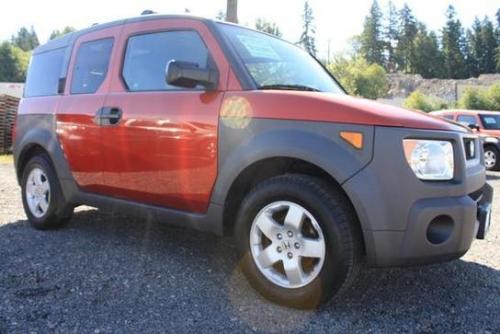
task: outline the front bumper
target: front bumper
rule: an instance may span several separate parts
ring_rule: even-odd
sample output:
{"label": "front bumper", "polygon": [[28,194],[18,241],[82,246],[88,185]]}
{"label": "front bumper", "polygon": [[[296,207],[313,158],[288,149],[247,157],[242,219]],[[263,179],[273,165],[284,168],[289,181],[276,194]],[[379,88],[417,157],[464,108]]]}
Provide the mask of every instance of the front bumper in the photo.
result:
{"label": "front bumper", "polygon": [[[481,226],[486,227],[485,213],[491,205],[492,189],[486,182],[485,172],[480,152],[474,159],[466,160],[463,138],[469,134],[447,132],[377,127],[375,133],[375,142],[372,162],[365,168],[343,185],[355,208],[362,226],[368,262],[376,266],[393,266],[421,264],[445,261],[457,258],[466,253],[472,242],[481,233]],[[406,138],[415,138],[449,140],[453,142],[455,157],[455,175],[453,180],[444,182],[426,182],[418,179],[408,165],[403,153],[402,142]],[[476,140],[476,151],[481,152],[480,141]]]}

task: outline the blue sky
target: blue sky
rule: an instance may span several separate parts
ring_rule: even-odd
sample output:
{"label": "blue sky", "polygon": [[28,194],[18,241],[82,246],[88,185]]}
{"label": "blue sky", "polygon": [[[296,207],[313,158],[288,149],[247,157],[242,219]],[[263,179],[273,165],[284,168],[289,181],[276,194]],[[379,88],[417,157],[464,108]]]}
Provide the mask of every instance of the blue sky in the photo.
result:
{"label": "blue sky", "polygon": [[[183,13],[187,7],[192,14],[207,17],[215,17],[220,10],[225,10],[225,0],[125,0],[121,1],[89,0],[82,1],[60,0],[5,1],[0,12],[0,40],[6,40],[22,26],[33,26],[44,43],[53,29],[60,29],[67,25],[82,28],[116,19],[138,15],[145,9],[152,9],[160,13]],[[343,52],[349,45],[349,39],[361,31],[363,21],[373,0],[310,0],[316,19],[318,47],[322,56],[326,55],[329,43],[332,52]],[[277,23],[284,33],[284,38],[295,42],[299,37],[301,30],[301,16],[304,0],[239,0],[239,11],[240,23],[252,26],[259,16]],[[441,28],[445,21],[445,10],[450,3],[456,7],[460,18],[466,26],[470,26],[475,16],[483,17],[487,14],[492,20],[500,4],[499,0],[406,0],[417,17],[432,29],[436,30]],[[399,8],[404,4],[405,0],[392,0]],[[380,6],[385,7],[389,0],[379,0]]]}

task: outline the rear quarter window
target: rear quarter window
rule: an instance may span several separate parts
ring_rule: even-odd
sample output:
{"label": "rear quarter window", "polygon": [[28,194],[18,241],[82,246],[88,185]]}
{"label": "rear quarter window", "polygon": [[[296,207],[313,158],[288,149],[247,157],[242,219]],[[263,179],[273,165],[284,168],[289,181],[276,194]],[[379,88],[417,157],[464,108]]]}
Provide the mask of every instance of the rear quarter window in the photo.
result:
{"label": "rear quarter window", "polygon": [[24,94],[24,97],[51,96],[58,94],[58,87],[63,68],[63,61],[66,48],[61,48],[37,54],[34,54],[31,59],[28,71]]}

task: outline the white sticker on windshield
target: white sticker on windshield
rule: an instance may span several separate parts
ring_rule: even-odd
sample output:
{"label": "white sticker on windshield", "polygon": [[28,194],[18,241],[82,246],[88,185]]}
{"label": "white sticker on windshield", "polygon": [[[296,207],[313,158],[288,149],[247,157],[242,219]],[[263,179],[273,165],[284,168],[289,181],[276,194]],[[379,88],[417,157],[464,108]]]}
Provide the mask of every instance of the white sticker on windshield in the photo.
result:
{"label": "white sticker on windshield", "polygon": [[282,60],[272,47],[266,39],[252,37],[247,35],[237,35],[237,37],[252,57],[263,58],[267,58],[275,60]]}
{"label": "white sticker on windshield", "polygon": [[496,124],[497,122],[496,118],[494,117],[486,117],[488,116],[484,117],[484,122],[489,125]]}

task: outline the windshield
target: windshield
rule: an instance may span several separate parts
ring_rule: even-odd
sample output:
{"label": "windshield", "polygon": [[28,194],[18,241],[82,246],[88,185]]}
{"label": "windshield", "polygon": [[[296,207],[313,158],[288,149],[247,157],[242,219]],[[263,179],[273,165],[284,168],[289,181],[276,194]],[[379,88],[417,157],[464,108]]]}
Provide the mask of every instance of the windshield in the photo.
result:
{"label": "windshield", "polygon": [[488,130],[500,130],[500,114],[498,115],[491,115],[481,114],[483,115],[479,115],[482,121],[484,128]]}
{"label": "windshield", "polygon": [[342,89],[324,68],[312,57],[308,53],[293,45],[278,38],[248,29],[221,23],[218,24],[232,45],[259,89],[284,89],[344,93]]}

